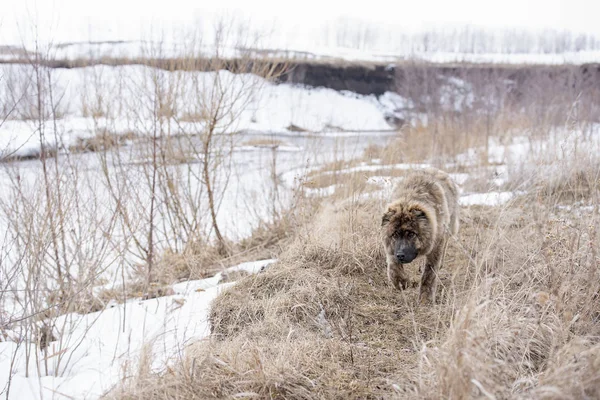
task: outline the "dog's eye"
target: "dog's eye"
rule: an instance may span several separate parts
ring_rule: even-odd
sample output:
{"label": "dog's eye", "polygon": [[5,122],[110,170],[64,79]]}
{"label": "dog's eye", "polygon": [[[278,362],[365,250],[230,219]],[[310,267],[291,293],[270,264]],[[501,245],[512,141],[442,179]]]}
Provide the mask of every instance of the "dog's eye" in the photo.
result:
{"label": "dog's eye", "polygon": [[414,238],[416,236],[414,232],[407,232],[406,235],[407,238],[410,239]]}

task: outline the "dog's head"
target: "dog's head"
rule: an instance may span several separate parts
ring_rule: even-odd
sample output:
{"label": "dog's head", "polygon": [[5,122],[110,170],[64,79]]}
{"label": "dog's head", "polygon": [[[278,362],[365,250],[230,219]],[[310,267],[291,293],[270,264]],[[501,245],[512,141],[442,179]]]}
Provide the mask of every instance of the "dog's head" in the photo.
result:
{"label": "dog's head", "polygon": [[400,203],[390,205],[382,218],[382,226],[384,230],[384,234],[383,239],[386,252],[396,260],[396,262],[404,264],[411,262],[420,255],[428,253],[431,249],[435,234],[435,225],[431,218],[430,212],[424,207],[418,204],[412,204],[408,205]]}

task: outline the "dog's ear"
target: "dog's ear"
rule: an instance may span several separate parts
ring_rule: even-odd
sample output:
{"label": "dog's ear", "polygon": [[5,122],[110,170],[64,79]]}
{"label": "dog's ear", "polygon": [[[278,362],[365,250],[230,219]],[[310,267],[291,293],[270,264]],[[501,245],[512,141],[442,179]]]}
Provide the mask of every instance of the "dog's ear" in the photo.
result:
{"label": "dog's ear", "polygon": [[382,217],[382,223],[381,225],[382,227],[389,223],[392,217],[395,213],[396,212],[392,209],[388,209],[387,212],[384,213]]}
{"label": "dog's ear", "polygon": [[419,208],[415,208],[411,210],[411,212],[414,217],[418,219],[427,219],[427,217],[425,213],[422,209]]}

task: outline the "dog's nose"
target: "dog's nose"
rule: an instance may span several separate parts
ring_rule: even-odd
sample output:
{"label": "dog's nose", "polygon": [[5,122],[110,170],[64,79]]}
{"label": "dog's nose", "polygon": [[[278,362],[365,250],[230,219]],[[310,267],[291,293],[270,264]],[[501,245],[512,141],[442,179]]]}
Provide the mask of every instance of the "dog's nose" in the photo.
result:
{"label": "dog's nose", "polygon": [[403,253],[405,252],[398,252],[397,254],[396,252],[396,257],[399,262],[405,262],[406,260],[407,259],[405,254]]}

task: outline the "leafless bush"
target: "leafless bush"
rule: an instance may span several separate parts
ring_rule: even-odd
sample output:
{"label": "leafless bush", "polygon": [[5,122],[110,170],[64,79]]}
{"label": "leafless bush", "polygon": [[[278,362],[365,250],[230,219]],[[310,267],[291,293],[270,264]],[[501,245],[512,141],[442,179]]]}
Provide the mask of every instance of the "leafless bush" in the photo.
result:
{"label": "leafless bush", "polygon": [[[195,52],[202,44],[191,39],[188,54],[189,69],[167,71],[149,65],[125,75],[122,69],[97,66],[82,71],[83,90],[79,109],[66,100],[78,97],[56,83],[59,71],[51,68],[50,52],[35,52],[27,65],[2,80],[4,97],[1,123],[11,117],[27,121],[39,146],[31,168],[19,162],[24,153],[19,149],[3,154],[6,193],[0,200],[0,210],[6,225],[4,246],[0,255],[2,284],[0,298],[4,310],[0,316],[0,330],[25,350],[26,375],[63,375],[82,337],[72,338],[69,334],[78,320],[76,314],[101,310],[109,300],[125,301],[129,296],[152,297],[170,294],[165,285],[183,278],[202,277],[216,272],[229,262],[272,249],[279,238],[269,238],[264,230],[238,247],[221,233],[217,215],[231,172],[233,148],[237,140],[236,121],[260,87],[276,74],[270,66],[244,57],[237,60],[235,69],[218,50],[203,73],[191,67],[199,59]],[[60,120],[70,112],[86,117],[92,135],[73,140]],[[213,45],[218,49],[224,46],[229,27],[220,25]],[[149,51],[160,53],[162,44],[153,44]]]}
{"label": "leafless bush", "polygon": [[[63,375],[73,350],[82,338],[69,338],[67,334],[74,322],[73,315],[59,316],[66,313],[77,312],[86,313],[100,309],[103,305],[93,294],[91,289],[99,283],[99,276],[110,264],[110,251],[103,234],[112,234],[113,222],[102,208],[102,201],[86,196],[95,190],[88,174],[77,159],[59,153],[56,149],[63,147],[63,135],[57,123],[60,116],[62,93],[60,88],[54,85],[54,71],[43,66],[39,59],[33,59],[29,67],[32,72],[28,98],[35,138],[39,144],[39,168],[29,170],[18,163],[9,162],[3,165],[7,194],[0,200],[0,209],[6,225],[5,240],[11,247],[2,261],[2,274],[9,274],[2,307],[9,303],[10,314],[3,322],[3,327],[13,331],[11,340],[17,343],[17,348],[24,348],[26,375]],[[53,143],[57,146],[48,148],[48,143]]]}

